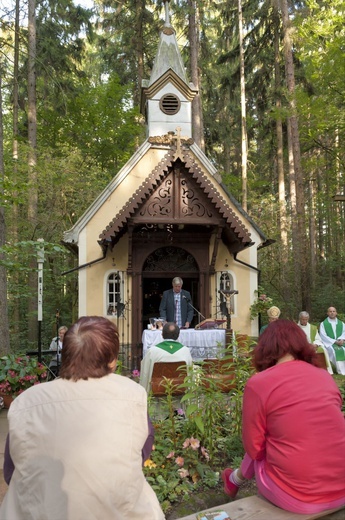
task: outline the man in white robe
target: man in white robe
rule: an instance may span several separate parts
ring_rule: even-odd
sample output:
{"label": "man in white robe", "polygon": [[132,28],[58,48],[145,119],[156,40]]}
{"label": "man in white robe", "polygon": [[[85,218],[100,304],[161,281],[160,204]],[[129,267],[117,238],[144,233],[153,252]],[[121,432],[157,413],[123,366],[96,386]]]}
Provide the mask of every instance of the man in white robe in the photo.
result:
{"label": "man in white robe", "polygon": [[313,344],[317,352],[322,352],[324,355],[327,369],[330,374],[333,374],[332,366],[331,365],[327,350],[323,344],[316,325],[310,324],[309,321],[310,316],[308,312],[304,311],[299,313],[299,318],[298,325],[305,333],[309,342],[309,343]]}
{"label": "man in white robe", "polygon": [[338,374],[345,375],[345,324],[337,318],[337,311],[335,307],[332,306],[328,308],[327,313],[328,317],[320,324],[320,337],[328,352],[330,361],[335,368]]}
{"label": "man in white robe", "polygon": [[192,357],[189,348],[185,346],[177,341],[180,331],[179,327],[175,323],[169,322],[164,325],[162,332],[163,339],[164,341],[152,347],[148,350],[141,363],[140,376],[139,384],[146,389],[147,393],[149,393],[151,389],[151,382],[153,367],[156,362],[175,362],[182,361],[186,362],[187,366],[192,366]]}

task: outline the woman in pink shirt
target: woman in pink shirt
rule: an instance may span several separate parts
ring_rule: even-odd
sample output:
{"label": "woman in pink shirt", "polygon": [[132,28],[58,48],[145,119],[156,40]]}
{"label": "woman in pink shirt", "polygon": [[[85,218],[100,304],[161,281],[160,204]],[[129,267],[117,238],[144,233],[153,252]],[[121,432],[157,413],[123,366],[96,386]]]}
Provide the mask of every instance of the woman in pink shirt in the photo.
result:
{"label": "woman in pink shirt", "polygon": [[240,468],[234,470],[227,468],[222,473],[225,493],[234,498],[241,484],[255,475],[259,493],[280,508],[300,514],[312,514],[345,505],[345,421],[341,409],[342,399],[339,390],[332,377],[327,371],[317,367],[315,350],[308,342],[304,333],[293,321],[279,320],[270,324],[260,338],[254,352],[254,363],[258,372],[247,383],[244,394],[243,407],[243,442],[246,453]]}

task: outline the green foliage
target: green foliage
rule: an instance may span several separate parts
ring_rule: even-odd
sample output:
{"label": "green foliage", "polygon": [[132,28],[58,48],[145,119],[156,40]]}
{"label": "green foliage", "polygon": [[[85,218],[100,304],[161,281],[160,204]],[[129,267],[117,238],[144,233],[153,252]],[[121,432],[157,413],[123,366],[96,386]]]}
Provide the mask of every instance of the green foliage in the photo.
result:
{"label": "green foliage", "polygon": [[273,299],[269,297],[265,294],[265,291],[260,285],[255,292],[256,296],[257,295],[256,299],[250,307],[250,313],[251,321],[261,313],[263,313],[269,309],[273,304]]}
{"label": "green foliage", "polygon": [[[164,14],[164,2],[95,2],[96,17],[70,0],[43,0],[37,7],[37,173],[38,213],[35,222],[28,222],[27,141],[27,22],[21,21],[19,29],[19,69],[17,79],[13,75],[15,25],[11,9],[4,8],[1,37],[3,64],[4,175],[0,202],[6,213],[8,251],[3,264],[8,270],[8,297],[12,347],[18,348],[25,343],[28,330],[27,302],[32,298],[27,281],[31,254],[22,251],[12,254],[17,244],[43,237],[48,243],[59,244],[63,233],[77,221],[144,139],[144,128],[138,108],[141,79],[150,77]],[[291,19],[296,77],[296,110],[299,120],[303,182],[299,188],[304,191],[307,228],[306,260],[311,276],[308,309],[315,323],[324,318],[327,307],[332,303],[344,314],[345,215],[343,202],[335,203],[332,198],[335,193],[342,193],[345,158],[344,89],[344,7],[343,0],[309,1],[293,6]],[[293,222],[286,121],[289,114],[284,79],[284,64],[280,15],[271,2],[243,4],[248,153],[248,214],[274,244],[259,250],[260,283],[281,310],[284,317],[296,319],[300,310],[300,287],[295,284]],[[218,172],[230,194],[241,201],[241,125],[237,9],[232,2],[196,1],[200,43],[199,64],[206,154]],[[56,308],[60,309],[65,323],[77,317],[77,274],[69,274],[67,279],[60,274],[76,266],[76,261],[70,253],[52,250],[47,256],[44,274],[44,304],[43,339],[46,343],[55,332],[54,316]],[[190,63],[186,15],[190,6],[187,1],[170,2],[169,9],[185,65]],[[279,186],[285,190],[284,206],[287,211],[287,246],[283,245],[278,190]],[[14,82],[19,86],[18,113],[18,134],[14,136],[13,122]],[[278,153],[282,153],[285,187],[278,181]],[[278,150],[276,123],[282,120],[283,150]],[[18,158],[13,157],[14,137],[18,140]],[[252,317],[264,309],[259,304]]]}
{"label": "green foliage", "polygon": [[[37,264],[38,252],[44,245],[44,254],[48,254],[48,255],[60,253],[65,253],[65,249],[61,246],[53,243],[30,240],[26,240],[11,244],[7,244],[0,248],[0,264],[8,269],[10,275],[14,270],[18,271],[28,272],[33,270],[37,271]],[[31,267],[33,259],[35,267]]]}
{"label": "green foliage", "polygon": [[45,380],[47,375],[45,366],[37,361],[37,359],[26,356],[21,356],[13,354],[9,354],[0,358],[0,394],[10,395],[14,397],[22,393],[26,389]]}
{"label": "green foliage", "polygon": [[[168,511],[174,502],[188,498],[189,493],[218,486],[220,473],[227,463],[236,462],[244,455],[241,439],[242,399],[245,382],[253,372],[251,361],[249,342],[240,348],[235,342],[225,353],[224,373],[233,375],[233,384],[229,393],[221,392],[217,378],[211,378],[202,363],[194,365],[194,370],[187,373],[183,384],[178,388],[185,388],[185,393],[180,401],[183,408],[176,408],[176,398],[171,380],[165,379],[165,398],[159,398],[159,402],[149,395],[149,405],[150,415],[153,419],[155,431],[155,445],[150,457],[144,464],[144,473],[157,495],[164,512]],[[232,357],[232,347],[237,354]],[[157,417],[157,406],[159,410],[159,417]]]}
{"label": "green foliage", "polygon": [[[155,432],[155,448],[150,457],[144,464],[144,472],[147,479],[154,489],[165,512],[170,508],[171,504],[196,490],[208,487],[215,487],[219,480],[219,472],[215,471],[209,464],[209,455],[207,450],[197,438],[187,436],[188,426],[188,421],[185,417],[182,410],[178,410],[177,415],[173,409],[168,417],[164,420],[154,422]],[[166,399],[170,400],[168,392]]]}

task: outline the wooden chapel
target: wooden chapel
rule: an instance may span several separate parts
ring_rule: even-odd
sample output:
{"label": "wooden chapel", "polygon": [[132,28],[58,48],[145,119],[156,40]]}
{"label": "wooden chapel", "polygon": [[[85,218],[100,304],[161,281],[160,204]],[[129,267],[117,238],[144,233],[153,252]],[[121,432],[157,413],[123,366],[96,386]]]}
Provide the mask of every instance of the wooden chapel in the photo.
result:
{"label": "wooden chapel", "polygon": [[[166,15],[150,80],[143,80],[141,108],[146,120],[147,138],[71,229],[64,233],[63,243],[78,255],[78,281],[79,315],[103,315],[117,322],[120,334],[121,348],[128,353],[128,359],[132,367],[137,367],[141,356],[142,335],[152,317],[159,317],[159,303],[163,291],[170,288],[173,276],[181,276],[184,282],[184,288],[191,292],[193,304],[204,317],[227,317],[223,290],[238,291],[231,298],[231,325],[234,330],[252,336],[258,335],[258,322],[250,320],[250,306],[255,298],[258,284],[257,251],[271,243],[224,186],[214,166],[192,138],[192,101],[197,92],[193,84],[188,82],[175,34],[169,20],[168,5],[166,1]],[[192,325],[196,325],[200,316],[196,313]]]}

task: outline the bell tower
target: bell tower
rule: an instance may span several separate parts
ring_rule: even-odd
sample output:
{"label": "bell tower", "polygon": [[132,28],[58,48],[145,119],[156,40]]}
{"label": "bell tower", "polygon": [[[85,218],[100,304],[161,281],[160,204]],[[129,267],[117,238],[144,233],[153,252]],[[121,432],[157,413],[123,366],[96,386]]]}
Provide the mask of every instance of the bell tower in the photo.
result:
{"label": "bell tower", "polygon": [[161,31],[159,44],[150,79],[142,81],[141,111],[145,116],[147,127],[147,137],[161,136],[171,132],[175,132],[177,126],[180,127],[183,136],[192,137],[192,101],[197,93],[195,86],[187,81],[186,73],[176,39],[175,32],[170,23],[169,8],[169,1],[165,0],[165,22]]}

